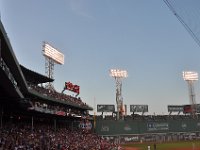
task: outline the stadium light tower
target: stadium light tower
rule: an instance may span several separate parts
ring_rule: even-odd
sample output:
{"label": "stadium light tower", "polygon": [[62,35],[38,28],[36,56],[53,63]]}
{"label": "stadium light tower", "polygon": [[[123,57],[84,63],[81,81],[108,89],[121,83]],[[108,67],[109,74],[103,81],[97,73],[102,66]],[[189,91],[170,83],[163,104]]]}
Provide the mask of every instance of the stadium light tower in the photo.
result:
{"label": "stadium light tower", "polygon": [[198,74],[197,72],[189,71],[185,71],[187,72],[183,72],[183,79],[188,83],[189,93],[189,97],[191,105],[192,111],[191,113],[194,115],[196,112],[196,104],[195,95],[194,86],[194,82],[198,80]]}
{"label": "stadium light tower", "polygon": [[114,69],[110,69],[110,76],[114,78],[116,83],[116,95],[117,111],[117,120],[119,120],[121,115],[122,118],[123,116],[123,104],[122,89],[122,80],[123,78],[127,78],[128,76],[128,74],[126,70]]}
{"label": "stadium light tower", "polygon": [[[64,54],[63,54],[46,42],[43,42],[43,55],[45,58],[45,72],[49,78],[53,79],[54,65],[57,64],[63,65],[64,63]],[[54,89],[53,85],[51,85],[53,84],[49,82],[46,86],[48,87],[46,88]]]}

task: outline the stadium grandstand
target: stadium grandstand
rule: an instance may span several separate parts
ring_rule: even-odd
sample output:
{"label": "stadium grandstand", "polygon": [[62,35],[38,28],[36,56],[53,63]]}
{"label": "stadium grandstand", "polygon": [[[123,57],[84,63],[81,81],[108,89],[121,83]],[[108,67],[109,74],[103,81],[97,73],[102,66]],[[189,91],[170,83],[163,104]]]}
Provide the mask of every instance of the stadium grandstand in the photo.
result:
{"label": "stadium grandstand", "polygon": [[54,80],[31,70],[22,65],[19,64],[3,25],[0,21],[0,100],[0,150],[27,150],[85,150],[118,149],[118,145],[114,143],[101,138],[101,137],[94,133],[93,122],[93,117],[90,116],[88,112],[93,109],[79,98],[64,94],[51,89],[45,88],[44,84],[48,82],[53,82]]}

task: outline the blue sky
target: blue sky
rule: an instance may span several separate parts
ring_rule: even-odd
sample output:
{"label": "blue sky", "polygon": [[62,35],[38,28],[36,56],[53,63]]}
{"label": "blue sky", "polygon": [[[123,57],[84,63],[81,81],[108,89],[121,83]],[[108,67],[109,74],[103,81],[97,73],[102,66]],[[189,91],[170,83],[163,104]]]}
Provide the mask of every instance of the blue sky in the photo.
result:
{"label": "blue sky", "polygon": [[[0,4],[1,20],[4,25],[19,63],[30,69],[45,75],[45,60],[42,54],[42,42],[46,41],[61,51],[65,56],[65,64],[61,66],[56,64],[54,74],[55,80],[54,85],[57,91],[62,91],[65,81],[70,81],[75,84],[80,85],[80,98],[93,107],[96,104],[115,104],[115,80],[109,76],[109,69],[116,68],[128,70],[129,77],[123,80],[123,92],[124,103],[128,105],[128,113],[130,104],[147,104],[149,107],[149,114],[168,114],[167,109],[167,105],[177,105],[188,104],[189,100],[187,84],[182,78],[182,71],[189,70],[200,72],[200,48],[173,14],[162,0],[154,0],[150,1],[144,0],[98,0],[47,0],[34,1],[22,0],[18,1],[8,0],[1,0]],[[197,103],[200,103],[200,92],[199,83],[195,83],[196,99]],[[73,94],[69,92],[65,94]]]}

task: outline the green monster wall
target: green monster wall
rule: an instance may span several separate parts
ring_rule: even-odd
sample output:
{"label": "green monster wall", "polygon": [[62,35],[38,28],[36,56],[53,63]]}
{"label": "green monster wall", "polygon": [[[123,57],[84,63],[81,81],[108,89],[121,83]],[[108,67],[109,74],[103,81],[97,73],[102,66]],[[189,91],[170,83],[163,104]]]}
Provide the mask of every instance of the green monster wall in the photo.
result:
{"label": "green monster wall", "polygon": [[124,121],[122,120],[117,121],[113,120],[97,120],[96,125],[96,132],[100,135],[119,135],[138,134],[158,133],[162,133],[181,132],[199,132],[200,130],[200,120],[186,119],[182,120],[178,120],[158,121],[146,121],[148,120],[143,121],[129,120]]}

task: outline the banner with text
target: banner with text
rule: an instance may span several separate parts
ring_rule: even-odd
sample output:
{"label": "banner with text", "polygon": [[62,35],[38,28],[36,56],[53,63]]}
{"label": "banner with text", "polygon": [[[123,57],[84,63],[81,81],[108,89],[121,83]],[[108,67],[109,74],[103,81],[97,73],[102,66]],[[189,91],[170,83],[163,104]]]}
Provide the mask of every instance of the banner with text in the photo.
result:
{"label": "banner with text", "polygon": [[168,105],[168,112],[183,112],[183,106],[181,105]]}
{"label": "banner with text", "polygon": [[130,112],[148,112],[148,105],[130,105]]}
{"label": "banner with text", "polygon": [[97,112],[115,112],[115,106],[113,105],[106,105],[98,104],[97,107]]}
{"label": "banner with text", "polygon": [[150,131],[164,131],[169,130],[169,124],[164,122],[165,123],[158,123],[152,122],[154,123],[147,123],[147,130]]}

